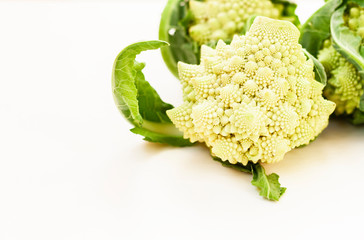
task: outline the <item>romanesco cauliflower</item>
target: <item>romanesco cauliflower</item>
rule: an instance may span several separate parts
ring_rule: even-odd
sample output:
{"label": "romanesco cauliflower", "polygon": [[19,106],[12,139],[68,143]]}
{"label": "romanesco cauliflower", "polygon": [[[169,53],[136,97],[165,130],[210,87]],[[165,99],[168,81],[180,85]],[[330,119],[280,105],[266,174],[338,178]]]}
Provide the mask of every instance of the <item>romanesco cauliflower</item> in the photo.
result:
{"label": "romanesco cauliflower", "polygon": [[[348,62],[333,46],[331,39],[329,39],[324,42],[323,47],[318,54],[318,59],[325,67],[328,77],[328,84],[324,91],[324,96],[330,100],[335,102],[337,105],[335,112],[337,115],[348,114],[352,114],[355,110],[359,108],[360,103],[360,99],[364,92],[364,78],[361,78],[359,72],[354,65]],[[362,38],[362,45],[364,45],[364,8],[359,6],[350,4],[350,5],[344,15],[344,21],[346,26],[354,33]]]}
{"label": "romanesco cauliflower", "polygon": [[200,65],[191,65],[180,62],[178,66],[180,79],[182,83],[184,96],[184,103],[180,106],[167,111],[168,116],[176,126],[192,142],[205,142],[211,149],[212,154],[231,163],[241,163],[245,165],[250,161],[255,163],[259,161],[270,163],[281,160],[288,151],[296,147],[307,144],[317,136],[328,124],[328,117],[334,110],[335,106],[333,102],[323,99],[322,95],[323,85],[314,79],[313,64],[312,60],[307,60],[298,41],[299,31],[292,23],[258,16],[245,36],[234,36],[233,40],[230,45],[226,45],[223,41],[219,41],[215,49],[202,45]]}

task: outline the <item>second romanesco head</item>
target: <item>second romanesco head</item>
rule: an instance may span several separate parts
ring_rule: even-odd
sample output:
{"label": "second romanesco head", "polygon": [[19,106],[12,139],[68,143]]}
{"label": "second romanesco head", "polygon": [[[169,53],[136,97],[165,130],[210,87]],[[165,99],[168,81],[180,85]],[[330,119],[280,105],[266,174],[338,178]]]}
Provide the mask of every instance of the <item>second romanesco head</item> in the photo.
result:
{"label": "second romanesco head", "polygon": [[235,36],[230,45],[226,45],[223,41],[219,41],[216,50],[202,45],[200,65],[188,65],[180,62],[178,66],[180,79],[183,85],[184,103],[180,106],[167,111],[169,117],[191,142],[205,142],[211,149],[212,154],[224,160],[233,163],[241,163],[245,165],[250,161],[273,162],[280,161],[288,151],[296,147],[307,144],[317,136],[327,125],[329,116],[334,110],[335,106],[333,102],[323,99],[322,95],[323,85],[315,80],[312,61],[306,59],[301,46],[298,42],[299,32],[292,23],[263,17],[257,17],[248,33],[242,37]]}
{"label": "second romanesco head", "polygon": [[[360,99],[364,92],[364,78],[361,77],[358,69],[336,50],[331,39],[326,39],[323,45],[323,48],[319,51],[318,56],[319,61],[324,65],[328,78],[328,84],[324,91],[324,96],[330,100],[335,102],[337,105],[335,112],[338,115],[349,115],[355,112],[355,110],[359,108],[360,104]],[[361,45],[364,46],[364,8],[354,4],[348,4],[348,7],[344,14],[344,23],[353,34],[361,38]]]}
{"label": "second romanesco head", "polygon": [[296,20],[295,17],[286,17],[282,15],[285,7],[283,3],[272,3],[275,1],[267,0],[209,0],[201,1],[191,0],[189,2],[189,6],[194,16],[195,20],[194,24],[189,29],[189,33],[192,39],[201,45],[211,41],[226,40],[231,40],[234,34],[239,34],[244,30],[246,22],[250,17],[255,15],[269,17],[275,19],[280,19],[289,20],[293,22]]}

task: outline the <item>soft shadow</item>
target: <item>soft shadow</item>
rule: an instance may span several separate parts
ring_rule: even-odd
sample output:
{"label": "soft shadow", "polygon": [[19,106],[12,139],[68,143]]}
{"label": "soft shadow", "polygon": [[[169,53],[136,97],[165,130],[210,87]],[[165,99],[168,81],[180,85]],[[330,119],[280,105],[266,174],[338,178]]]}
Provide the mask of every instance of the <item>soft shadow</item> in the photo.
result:
{"label": "soft shadow", "polygon": [[144,141],[145,142],[141,142],[137,145],[133,146],[132,151],[136,159],[148,159],[156,155],[157,155],[163,151],[170,150],[168,149],[173,149],[174,147],[164,144],[155,143]]}
{"label": "soft shadow", "polygon": [[[146,141],[142,141],[144,142],[141,142],[137,145],[132,147],[133,156],[138,159],[150,159],[155,156],[169,151],[177,150],[187,151],[187,149],[199,149],[199,151],[203,151],[204,149],[207,153],[209,151],[208,150],[204,144],[198,143],[192,146],[181,147],[173,146],[167,144],[155,143]],[[176,151],[177,155],[179,153]]]}

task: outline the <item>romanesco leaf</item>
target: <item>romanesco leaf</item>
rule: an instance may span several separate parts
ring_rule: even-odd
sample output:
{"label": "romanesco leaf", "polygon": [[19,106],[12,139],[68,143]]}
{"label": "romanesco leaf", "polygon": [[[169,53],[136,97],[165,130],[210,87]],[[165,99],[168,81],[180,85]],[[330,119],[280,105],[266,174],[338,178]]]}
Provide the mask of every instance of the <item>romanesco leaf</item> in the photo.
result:
{"label": "romanesco leaf", "polygon": [[352,123],[356,125],[363,124],[364,124],[364,112],[359,110],[356,110],[353,115]]}
{"label": "romanesco leaf", "polygon": [[232,164],[227,161],[223,161],[219,158],[217,157],[213,157],[213,160],[220,162],[223,165],[221,166],[227,167],[243,172],[248,173],[252,173],[252,167],[253,163],[250,162],[245,166],[239,163],[235,164]]}
{"label": "romanesco leaf", "polygon": [[139,112],[143,119],[148,121],[160,123],[172,123],[166,114],[166,111],[174,107],[170,104],[163,102],[160,97],[153,87],[146,81],[144,75],[141,70],[138,69],[135,78],[135,85],[137,89],[138,93],[137,98],[139,108]]}
{"label": "romanesco leaf", "polygon": [[[116,59],[114,63],[112,75],[112,85],[114,98],[118,108],[121,112],[126,118],[128,120],[135,125],[141,126],[143,119],[140,112],[138,101],[138,89],[136,86],[136,80],[141,78],[136,74],[141,72],[144,65],[135,61],[136,56],[143,51],[157,49],[164,46],[168,45],[168,43],[160,41],[148,41],[146,42],[141,42],[130,45],[120,52]],[[162,101],[158,98],[159,102]]]}
{"label": "romanesco leaf", "polygon": [[191,142],[187,139],[185,139],[179,136],[160,134],[162,133],[157,133],[144,128],[134,127],[136,128],[131,129],[130,131],[134,133],[145,137],[144,138],[143,140],[151,142],[166,144],[173,146],[183,147],[186,146],[191,146],[195,144]]}
{"label": "romanesco leaf", "polygon": [[286,188],[282,187],[278,180],[279,178],[278,174],[273,173],[269,175],[266,175],[264,168],[259,164],[254,164],[256,165],[252,165],[252,169],[253,177],[252,184],[260,189],[260,195],[270,200],[278,201],[279,199],[283,194],[286,190]]}
{"label": "romanesco leaf", "polygon": [[188,2],[181,0],[169,0],[162,14],[159,29],[159,39],[170,43],[170,47],[161,49],[162,56],[167,66],[172,73],[178,78],[178,72],[177,65],[178,61],[187,62],[193,64],[197,64],[199,60],[199,50],[195,47],[193,42],[187,34],[188,30],[188,26],[193,17],[191,12],[188,9]]}
{"label": "romanesco leaf", "polygon": [[342,0],[331,0],[313,14],[302,26],[301,31],[300,42],[304,48],[314,56],[316,57],[318,52],[321,48],[324,41],[325,40],[330,37],[330,21],[332,13],[342,4]]}
{"label": "romanesco leaf", "polygon": [[[358,36],[357,36],[345,25],[343,16],[346,8],[346,6],[344,5],[334,12],[331,18],[331,22],[330,24],[331,28],[331,32],[333,40],[333,45],[336,50],[351,63],[357,68],[360,73],[364,73],[364,58],[360,55],[360,50],[362,39]],[[362,75],[363,78],[363,74]]]}
{"label": "romanesco leaf", "polygon": [[260,191],[260,195],[269,200],[278,201],[283,194],[286,190],[283,186],[282,188],[278,180],[279,178],[278,174],[273,173],[267,176],[263,167],[260,163],[255,163],[249,162],[246,166],[242,164],[238,163],[236,164],[232,164],[227,161],[223,161],[217,157],[213,157],[214,160],[220,162],[222,166],[231,168],[242,172],[249,173],[253,174],[253,180],[251,181],[252,185],[257,186]]}
{"label": "romanesco leaf", "polygon": [[313,56],[305,49],[303,49],[303,51],[308,58],[312,60],[314,64],[315,80],[323,84],[324,85],[326,85],[327,81],[327,76],[324,68],[322,64]]}
{"label": "romanesco leaf", "polygon": [[165,111],[174,107],[171,104],[165,103],[160,97],[153,87],[146,81],[142,70],[146,64],[135,61],[136,56],[143,51],[156,49],[168,45],[168,42],[158,41],[148,41],[133,44],[125,48],[117,57],[113,66],[112,85],[115,102],[119,110],[129,122],[133,124],[135,128],[131,130],[134,133],[144,136],[147,141],[169,144],[175,146],[187,146],[192,145],[189,141],[183,138],[182,134],[171,122]]}

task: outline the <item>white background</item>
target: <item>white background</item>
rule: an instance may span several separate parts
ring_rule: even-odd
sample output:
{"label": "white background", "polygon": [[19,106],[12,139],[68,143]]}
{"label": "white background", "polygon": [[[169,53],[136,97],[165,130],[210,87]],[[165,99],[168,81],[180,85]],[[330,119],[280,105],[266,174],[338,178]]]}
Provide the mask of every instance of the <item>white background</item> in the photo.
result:
{"label": "white background", "polygon": [[[318,139],[307,147],[290,151],[282,162],[266,167],[267,171],[279,173],[281,184],[289,189],[279,202],[272,202],[262,199],[255,188],[250,184],[251,176],[228,169],[213,161],[204,147],[176,148],[147,143],[128,131],[130,127],[115,108],[111,92],[111,70],[114,59],[121,49],[136,41],[157,39],[158,23],[165,1],[14,1],[0,1],[0,240],[38,239],[66,240],[95,239],[261,239],[358,239],[363,237],[364,197],[364,128],[354,127],[346,123],[333,121]],[[141,54],[139,59],[148,63],[145,72],[147,78],[166,101],[177,105],[181,103],[181,90],[178,82],[167,70],[157,50]],[[303,21],[320,5],[319,1],[299,1],[304,2],[298,11]]]}

